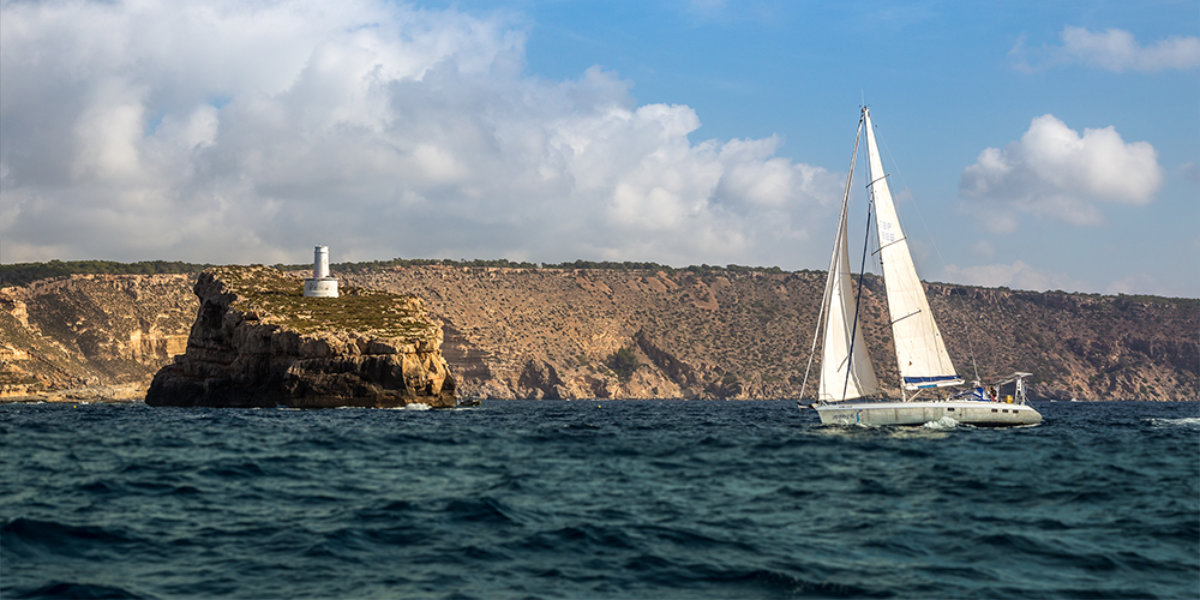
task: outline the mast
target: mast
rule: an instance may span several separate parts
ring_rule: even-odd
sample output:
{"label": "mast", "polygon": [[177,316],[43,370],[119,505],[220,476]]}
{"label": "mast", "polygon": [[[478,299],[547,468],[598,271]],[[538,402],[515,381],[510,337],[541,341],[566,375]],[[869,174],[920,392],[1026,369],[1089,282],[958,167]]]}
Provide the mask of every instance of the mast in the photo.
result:
{"label": "mast", "polygon": [[822,303],[824,326],[821,367],[818,394],[818,401],[842,401],[875,394],[880,390],[861,330],[855,327],[857,303],[852,287],[847,231],[849,197],[863,124],[860,120],[850,167],[844,192],[842,205]]}
{"label": "mast", "polygon": [[875,209],[879,247],[878,252],[882,267],[899,370],[905,391],[962,384],[963,380],[954,368],[930,309],[924,289],[916,271],[906,238],[903,232],[880,158],[868,109],[864,107],[861,112],[867,131],[867,148],[870,197]]}

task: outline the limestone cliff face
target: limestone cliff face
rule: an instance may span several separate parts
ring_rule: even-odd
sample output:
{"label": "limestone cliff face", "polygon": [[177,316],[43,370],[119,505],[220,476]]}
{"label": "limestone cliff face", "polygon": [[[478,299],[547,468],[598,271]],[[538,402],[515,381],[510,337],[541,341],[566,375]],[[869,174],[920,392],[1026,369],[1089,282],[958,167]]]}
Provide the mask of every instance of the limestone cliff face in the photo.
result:
{"label": "limestone cliff face", "polygon": [[[432,265],[374,269],[343,277],[346,281],[368,288],[411,291],[427,298],[434,313],[447,322],[447,356],[452,365],[471,365],[461,380],[464,395],[497,398],[796,398],[800,395],[825,277],[823,271],[777,272],[747,270],[541,269],[466,267]],[[1043,398],[1106,400],[1195,400],[1200,386],[1200,300],[1021,291],[928,283],[929,300],[958,371],[965,376],[998,377],[1020,369],[1034,372],[1030,394]],[[882,282],[869,276],[864,291],[863,329],[881,381],[898,397],[898,377]],[[631,350],[638,366],[627,373],[617,373],[610,360],[622,347]]]}
{"label": "limestone cliff face", "polygon": [[158,406],[290,407],[319,408],[342,406],[397,407],[417,403],[438,407],[455,406],[455,379],[440,351],[443,333],[439,322],[429,318],[419,297],[347,288],[339,298],[303,298],[301,280],[268,267],[213,267],[200,275],[193,289],[201,304],[187,341],[186,352],[157,372],[146,396],[147,404]]}
{"label": "limestone cliff face", "polygon": [[0,289],[0,398],[78,399],[142,397],[154,371],[183,350],[198,302],[188,289],[194,275],[76,275],[35,282],[26,286]]}

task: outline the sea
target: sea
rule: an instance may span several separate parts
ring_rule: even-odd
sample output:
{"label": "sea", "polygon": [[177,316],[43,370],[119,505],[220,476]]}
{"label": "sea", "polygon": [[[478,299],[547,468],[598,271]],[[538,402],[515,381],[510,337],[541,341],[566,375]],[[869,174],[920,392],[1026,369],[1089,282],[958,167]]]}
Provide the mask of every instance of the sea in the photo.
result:
{"label": "sea", "polygon": [[142,404],[5,404],[0,413],[0,598],[399,598],[508,599],[563,598],[731,599],[778,598],[1200,598],[1200,403],[1035,402],[1046,420],[1036,427],[984,430],[941,421],[914,428],[825,427],[793,401],[485,401],[478,407],[447,410],[150,408]]}

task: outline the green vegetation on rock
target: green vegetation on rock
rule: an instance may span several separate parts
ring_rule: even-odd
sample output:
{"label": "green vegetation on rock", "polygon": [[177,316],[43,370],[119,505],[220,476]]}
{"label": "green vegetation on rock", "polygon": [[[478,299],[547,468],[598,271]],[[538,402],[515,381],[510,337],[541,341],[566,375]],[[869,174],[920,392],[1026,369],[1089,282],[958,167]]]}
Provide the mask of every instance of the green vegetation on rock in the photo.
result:
{"label": "green vegetation on rock", "polygon": [[[388,268],[437,265],[455,267],[522,269],[597,270],[622,271],[647,270],[651,271],[705,273],[747,273],[756,272],[776,274],[785,272],[778,267],[766,267],[731,264],[725,266],[704,264],[678,267],[647,261],[627,261],[623,262],[579,260],[557,263],[538,263],[502,259],[393,258],[388,260],[337,263],[331,266],[335,273],[359,274]],[[67,261],[53,260],[45,262],[0,265],[0,286],[17,286],[39,280],[78,274],[144,275],[197,273],[213,265],[208,264],[158,260],[127,263],[103,260]],[[298,271],[311,269],[311,264],[281,264],[273,265],[275,269],[283,271]]]}
{"label": "green vegetation on rock", "polygon": [[[702,264],[679,268],[654,262],[627,261],[623,262],[579,260],[559,263],[535,263],[524,261],[513,261],[506,259],[435,259],[419,258],[409,259],[395,258],[390,260],[359,262],[345,262],[331,265],[332,271],[353,274],[359,274],[387,268],[422,266],[436,266],[486,268],[580,270],[634,271],[641,270],[670,272],[717,273],[721,272],[738,273],[760,272],[776,274],[785,272],[778,267],[761,267],[730,264],[725,266]],[[312,266],[307,264],[276,264],[274,268],[285,271],[307,270]]]}
{"label": "green vegetation on rock", "polygon": [[436,335],[437,327],[424,317],[421,300],[413,296],[347,287],[342,289],[338,298],[312,298],[303,296],[303,281],[274,269],[260,266],[224,266],[208,269],[214,278],[224,283],[226,291],[238,295],[233,306],[267,324],[277,324],[300,333],[349,331],[389,338],[428,338]]}
{"label": "green vegetation on rock", "polygon": [[42,279],[79,274],[135,274],[139,275],[196,273],[210,265],[172,261],[159,260],[128,263],[100,260],[61,261],[53,260],[45,263],[21,263],[0,265],[0,286],[12,286],[21,285]]}
{"label": "green vegetation on rock", "polygon": [[605,365],[609,367],[613,372],[617,374],[619,380],[623,382],[629,382],[633,374],[642,364],[638,360],[632,348],[628,346],[624,346],[610,354],[605,360]]}

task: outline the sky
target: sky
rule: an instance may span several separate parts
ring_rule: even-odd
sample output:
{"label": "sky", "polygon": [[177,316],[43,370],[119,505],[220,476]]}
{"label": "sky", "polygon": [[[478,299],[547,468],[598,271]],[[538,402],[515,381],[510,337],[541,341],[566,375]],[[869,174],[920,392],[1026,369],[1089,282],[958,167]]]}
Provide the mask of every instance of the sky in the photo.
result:
{"label": "sky", "polygon": [[[315,244],[329,244],[333,262],[414,258],[495,258],[552,263],[578,259],[825,269],[862,104],[869,105],[917,268],[925,280],[1026,289],[1200,297],[1200,6],[1194,1],[807,2],[752,0],[397,2],[383,0],[222,2],[0,0],[0,263],[89,259],[275,264],[307,262]],[[862,159],[853,183],[852,240],[866,224]]]}

